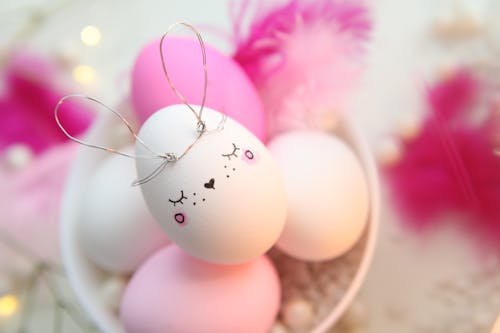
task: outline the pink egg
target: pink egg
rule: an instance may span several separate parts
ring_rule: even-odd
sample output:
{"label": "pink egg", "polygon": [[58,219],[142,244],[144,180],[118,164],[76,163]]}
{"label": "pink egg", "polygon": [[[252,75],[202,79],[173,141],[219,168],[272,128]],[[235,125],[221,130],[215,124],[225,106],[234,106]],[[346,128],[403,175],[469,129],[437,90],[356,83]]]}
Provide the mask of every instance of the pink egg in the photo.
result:
{"label": "pink egg", "polygon": [[161,250],[147,261],[135,274],[126,289],[121,303],[120,316],[127,333],[184,333],[189,332],[206,333],[267,333],[272,326],[278,311],[281,292],[278,276],[270,260],[265,255],[252,262],[240,265],[215,265],[200,261],[186,254],[176,246],[172,245]]}
{"label": "pink egg", "polygon": [[[263,142],[265,138],[265,117],[262,104],[255,87],[242,69],[234,60],[205,44],[207,64],[208,82],[206,105],[231,117],[246,127]],[[166,106],[181,103],[177,96],[173,93],[165,78],[162,68],[158,39],[143,48],[136,60],[133,70],[131,91],[133,104],[138,118],[141,124],[153,113]],[[177,89],[182,93],[189,103],[197,105],[201,104],[203,93],[203,68],[200,47],[197,40],[177,37],[168,37],[164,42],[163,47],[168,73]]]}

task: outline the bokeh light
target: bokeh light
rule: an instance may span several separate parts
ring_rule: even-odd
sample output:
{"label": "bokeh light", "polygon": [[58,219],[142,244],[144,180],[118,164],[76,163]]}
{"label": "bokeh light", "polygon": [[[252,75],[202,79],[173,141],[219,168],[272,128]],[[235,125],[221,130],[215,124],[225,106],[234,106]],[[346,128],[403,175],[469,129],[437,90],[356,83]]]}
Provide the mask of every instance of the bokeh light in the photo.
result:
{"label": "bokeh light", "polygon": [[101,34],[100,30],[96,26],[90,25],[88,25],[81,30],[80,35],[82,43],[86,45],[87,46],[95,46],[99,44],[101,39]]}
{"label": "bokeh light", "polygon": [[96,73],[95,69],[87,65],[77,65],[73,70],[72,72],[73,78],[76,82],[83,84],[91,84],[95,81],[96,77]]}
{"label": "bokeh light", "polygon": [[13,315],[17,312],[19,305],[18,298],[12,295],[6,295],[2,297],[0,297],[0,317],[9,317]]}

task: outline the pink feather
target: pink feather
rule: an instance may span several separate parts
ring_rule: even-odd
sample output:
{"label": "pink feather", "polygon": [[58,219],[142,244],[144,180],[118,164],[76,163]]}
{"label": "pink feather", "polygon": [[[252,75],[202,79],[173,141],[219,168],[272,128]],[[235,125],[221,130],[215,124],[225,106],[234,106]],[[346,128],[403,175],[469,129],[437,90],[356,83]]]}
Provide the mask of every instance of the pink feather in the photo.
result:
{"label": "pink feather", "polygon": [[[79,146],[72,142],[63,144],[52,147],[40,155],[22,170],[14,171],[0,166],[0,209],[2,213],[0,217],[0,232],[5,232],[45,259],[55,259],[58,255],[58,236],[60,203],[67,175]],[[0,270],[9,265],[10,259],[5,257],[9,254],[0,252]]]}
{"label": "pink feather", "polygon": [[[58,217],[64,182],[78,145],[69,141],[56,125],[53,112],[58,100],[65,94],[57,88],[58,73],[50,63],[30,55],[17,53],[12,56],[4,71],[2,79],[5,88],[0,99],[0,183],[0,233],[5,232],[45,259],[54,259],[58,257]],[[61,115],[62,121],[67,129],[75,135],[82,133],[90,124],[93,116],[88,109],[77,103],[70,103]],[[35,158],[20,170],[12,170],[4,164],[3,150],[14,144],[26,144],[35,154]],[[14,265],[11,252],[0,253],[0,270],[7,270],[6,266]]]}
{"label": "pink feather", "polygon": [[[358,2],[324,0],[311,2],[292,0],[286,4],[260,16],[251,24],[249,35],[245,38],[237,34],[237,48],[233,58],[242,66],[258,88],[268,115],[268,127],[271,135],[286,130],[305,126],[310,127],[321,126],[321,122],[330,120],[334,114],[346,109],[347,99],[363,69],[362,59],[364,43],[368,38],[371,25],[367,8]],[[239,31],[238,24],[235,30]]]}
{"label": "pink feather", "polygon": [[[0,151],[14,144],[26,144],[37,154],[42,152],[54,145],[68,141],[66,136],[60,131],[55,122],[53,114],[54,108],[60,98],[66,94],[56,87],[57,71],[49,62],[26,54],[13,54],[5,70],[3,80],[6,88],[0,99],[0,116],[2,120],[0,124]],[[61,114],[62,121],[69,132],[76,135],[82,133],[90,125],[93,115],[79,103],[71,102],[65,108],[65,112]]]}
{"label": "pink feather", "polygon": [[408,217],[412,225],[418,229],[429,226],[440,217],[449,213],[458,213],[462,215],[467,227],[476,234],[483,236],[500,245],[500,157],[494,152],[499,146],[500,120],[499,107],[492,104],[487,116],[481,121],[477,121],[479,111],[477,104],[480,93],[484,87],[468,70],[461,70],[429,89],[427,96],[432,112],[427,116],[419,136],[410,141],[403,143],[404,149],[402,157],[398,163],[387,167],[386,172],[394,193],[394,197],[402,212]]}

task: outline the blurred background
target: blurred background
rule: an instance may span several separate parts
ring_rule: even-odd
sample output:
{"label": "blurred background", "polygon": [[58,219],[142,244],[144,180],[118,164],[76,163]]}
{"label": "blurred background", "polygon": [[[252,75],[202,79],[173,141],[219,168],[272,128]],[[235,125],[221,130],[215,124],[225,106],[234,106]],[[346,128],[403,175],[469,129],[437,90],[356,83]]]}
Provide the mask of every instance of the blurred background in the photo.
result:
{"label": "blurred background", "polygon": [[[368,276],[354,303],[335,329],[339,332],[462,333],[489,332],[500,310],[500,121],[500,0],[374,0],[366,3],[372,23],[368,38],[364,41],[362,74],[350,93],[347,110],[366,137],[379,164],[382,184],[383,211],[377,248]],[[235,49],[230,1],[109,1],[7,0],[0,3],[0,293],[0,332],[50,332],[54,323],[61,326],[63,332],[92,332],[92,326],[70,291],[60,266],[58,239],[58,212],[65,177],[78,147],[68,142],[53,123],[52,112],[58,99],[68,93],[85,93],[119,109],[129,107],[130,74],[135,57],[145,44],[161,35],[172,22],[187,21],[199,28],[207,42],[231,56]],[[75,133],[83,133],[94,119],[84,106],[74,105],[76,116],[70,125]],[[434,167],[457,177],[443,180],[438,173],[427,174],[421,165]],[[461,190],[479,203],[480,210],[462,203]],[[433,137],[444,132],[447,148],[441,152],[443,141]],[[451,151],[451,156],[438,160]],[[112,284],[107,292],[114,293]]]}

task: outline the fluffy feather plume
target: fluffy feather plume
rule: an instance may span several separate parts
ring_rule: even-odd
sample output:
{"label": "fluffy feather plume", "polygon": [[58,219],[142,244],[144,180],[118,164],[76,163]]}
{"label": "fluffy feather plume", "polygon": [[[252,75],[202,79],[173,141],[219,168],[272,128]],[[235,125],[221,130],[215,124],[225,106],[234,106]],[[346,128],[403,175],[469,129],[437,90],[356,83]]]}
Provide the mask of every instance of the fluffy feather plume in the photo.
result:
{"label": "fluffy feather plume", "polygon": [[[10,59],[1,78],[4,84],[5,89],[0,96],[0,116],[2,120],[0,124],[0,153],[5,149],[14,144],[25,144],[36,154],[40,154],[54,145],[67,142],[67,138],[59,129],[54,120],[53,113],[54,107],[65,92],[59,89],[57,83],[60,75],[56,68],[48,61],[23,53],[15,53]],[[78,103],[72,102],[67,105],[67,112],[62,113],[62,120],[68,130],[75,135],[83,133],[91,123],[93,116],[89,109]]]}
{"label": "fluffy feather plume", "polygon": [[[9,59],[0,79],[4,87],[0,96],[0,181],[0,234],[6,233],[22,243],[28,248],[45,259],[55,260],[58,254],[57,237],[60,203],[66,175],[79,145],[69,141],[59,129],[54,120],[54,107],[65,92],[58,86],[62,75],[51,62],[26,53],[15,53]],[[62,121],[71,133],[77,135],[83,133],[91,123],[93,116],[89,109],[79,103],[72,103],[64,113]],[[18,144],[27,146],[35,156],[23,166],[13,167],[8,164],[7,150]],[[13,261],[11,252],[2,249],[0,255],[0,271],[8,270]]]}
{"label": "fluffy feather plume", "polygon": [[465,70],[461,70],[430,88],[427,95],[431,111],[425,120],[420,133],[415,139],[403,143],[403,153],[400,160],[386,169],[394,193],[394,197],[402,211],[409,219],[414,227],[421,228],[427,226],[438,218],[447,213],[458,213],[462,215],[467,227],[475,233],[486,237],[500,246],[500,151],[500,103],[492,101],[487,102],[488,108],[485,116],[480,114],[479,99],[484,88],[482,82],[473,77],[471,73]]}
{"label": "fluffy feather plume", "polygon": [[249,35],[245,38],[238,35],[239,27],[235,21],[237,36],[237,48],[233,58],[242,66],[258,88],[268,115],[268,126],[270,136],[285,130],[303,127],[313,127],[328,128],[334,126],[337,113],[346,109],[347,98],[363,69],[362,61],[363,47],[367,39],[371,26],[367,8],[361,2],[335,0],[307,1],[292,0],[284,5],[259,15],[250,26]]}

